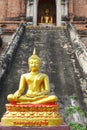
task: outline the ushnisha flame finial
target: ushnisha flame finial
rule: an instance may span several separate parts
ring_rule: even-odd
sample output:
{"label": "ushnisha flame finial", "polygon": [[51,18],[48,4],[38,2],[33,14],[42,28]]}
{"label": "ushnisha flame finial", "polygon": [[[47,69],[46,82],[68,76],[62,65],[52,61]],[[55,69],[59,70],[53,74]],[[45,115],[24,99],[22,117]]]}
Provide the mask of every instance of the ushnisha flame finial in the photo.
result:
{"label": "ushnisha flame finial", "polygon": [[36,55],[36,48],[34,48],[33,55]]}

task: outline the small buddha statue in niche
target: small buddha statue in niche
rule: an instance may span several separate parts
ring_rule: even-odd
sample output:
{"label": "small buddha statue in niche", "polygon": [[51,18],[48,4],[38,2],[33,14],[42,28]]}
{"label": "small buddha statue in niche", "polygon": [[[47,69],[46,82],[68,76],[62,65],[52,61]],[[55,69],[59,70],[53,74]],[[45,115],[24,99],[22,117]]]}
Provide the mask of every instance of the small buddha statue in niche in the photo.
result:
{"label": "small buddha statue in niche", "polygon": [[41,23],[43,23],[50,24],[48,23],[52,24],[53,22],[53,20],[52,16],[49,15],[49,9],[46,9],[45,12],[44,16],[41,16]]}
{"label": "small buddha statue in niche", "polygon": [[[33,55],[28,59],[28,63],[30,71],[29,73],[22,74],[20,79],[19,88],[14,94],[10,94],[7,96],[7,100],[10,102],[15,102],[21,104],[40,104],[49,103],[53,103],[57,102],[58,98],[54,95],[50,95],[50,90],[49,79],[47,75],[43,73],[39,73],[40,64],[41,62],[40,58],[36,55],[36,49],[34,49]],[[28,90],[27,91],[25,95],[24,92],[24,91],[26,87],[26,85],[28,86]]]}

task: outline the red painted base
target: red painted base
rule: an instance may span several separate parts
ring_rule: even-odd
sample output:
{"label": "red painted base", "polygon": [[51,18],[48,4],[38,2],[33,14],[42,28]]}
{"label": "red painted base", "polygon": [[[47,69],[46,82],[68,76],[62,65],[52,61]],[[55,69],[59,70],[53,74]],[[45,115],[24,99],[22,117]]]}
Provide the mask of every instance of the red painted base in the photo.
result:
{"label": "red painted base", "polygon": [[0,130],[70,130],[70,127],[67,125],[66,124],[62,125],[53,127],[18,127],[14,126],[10,127],[6,126],[1,126],[0,124]]}

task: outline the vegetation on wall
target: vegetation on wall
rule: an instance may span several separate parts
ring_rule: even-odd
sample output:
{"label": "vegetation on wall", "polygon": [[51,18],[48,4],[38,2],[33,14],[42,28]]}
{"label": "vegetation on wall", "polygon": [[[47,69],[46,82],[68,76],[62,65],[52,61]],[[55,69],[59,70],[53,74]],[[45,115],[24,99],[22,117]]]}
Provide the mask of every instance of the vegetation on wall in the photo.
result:
{"label": "vegetation on wall", "polygon": [[[71,116],[75,113],[79,113],[80,116],[85,117],[85,112],[78,106],[76,105],[72,106],[73,105],[66,107],[66,113],[67,117],[70,116]],[[78,122],[79,123],[76,123],[71,121],[69,122],[68,123],[68,124],[71,128],[71,130],[87,130],[86,126],[85,125]],[[78,98],[75,96],[76,95],[72,96],[69,98],[76,100]]]}

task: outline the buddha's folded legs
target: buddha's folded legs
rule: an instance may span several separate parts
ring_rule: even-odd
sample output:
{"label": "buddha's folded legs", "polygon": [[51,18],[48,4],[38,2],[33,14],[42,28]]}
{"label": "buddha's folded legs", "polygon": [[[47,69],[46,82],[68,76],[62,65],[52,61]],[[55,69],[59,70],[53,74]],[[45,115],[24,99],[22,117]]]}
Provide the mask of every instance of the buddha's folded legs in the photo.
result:
{"label": "buddha's folded legs", "polygon": [[45,103],[56,102],[58,100],[56,96],[54,95],[49,96],[47,95],[43,95],[35,97],[31,97],[31,98],[25,95],[22,96],[17,98],[13,95],[15,94],[12,94],[8,95],[7,99],[9,100],[7,101],[13,102],[14,101],[21,104],[29,104],[27,103],[32,104],[41,104]]}
{"label": "buddha's folded legs", "polygon": [[58,99],[55,95],[51,95],[51,96],[46,97],[39,100],[33,101],[32,104],[38,104],[51,103],[59,101],[58,100]]}
{"label": "buddha's folded legs", "polygon": [[24,95],[18,98],[18,102],[32,102],[40,100],[46,98],[48,98],[48,95],[44,95],[33,97],[31,97]]}

